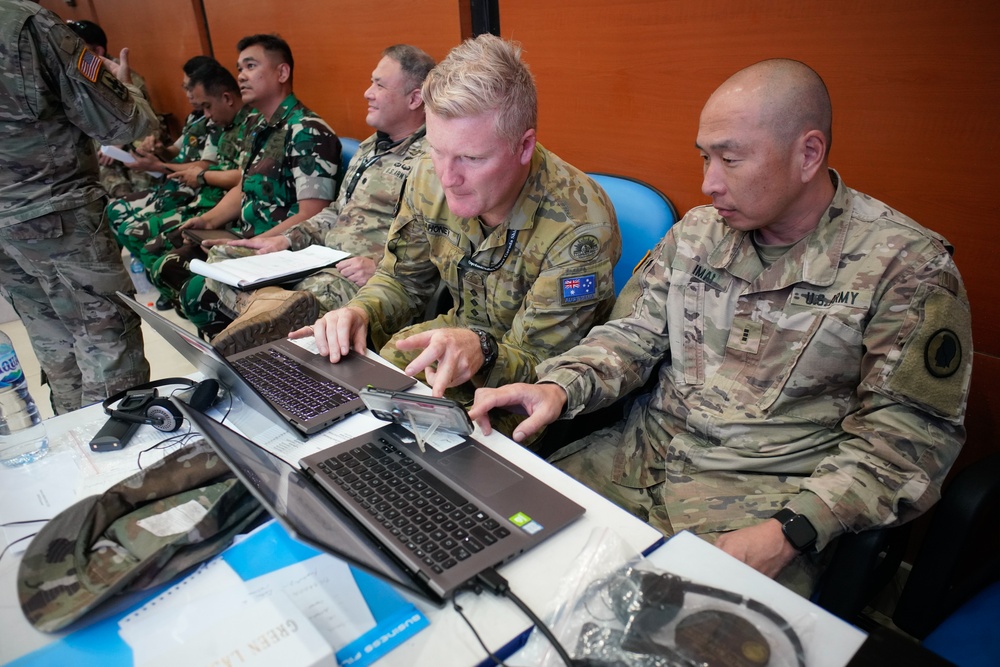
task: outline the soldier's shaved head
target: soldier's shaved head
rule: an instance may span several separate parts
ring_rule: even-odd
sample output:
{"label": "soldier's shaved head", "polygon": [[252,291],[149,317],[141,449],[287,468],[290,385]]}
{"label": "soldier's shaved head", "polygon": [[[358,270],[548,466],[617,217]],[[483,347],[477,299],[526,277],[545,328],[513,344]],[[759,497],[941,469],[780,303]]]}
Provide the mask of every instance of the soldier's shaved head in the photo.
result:
{"label": "soldier's shaved head", "polygon": [[812,69],[803,63],[789,59],[771,59],[757,63],[739,71],[724,82],[711,96],[706,106],[720,103],[743,107],[747,113],[757,113],[759,124],[770,129],[779,142],[787,144],[809,130],[818,130],[825,136],[828,154],[832,138],[832,109],[829,94],[821,77]]}

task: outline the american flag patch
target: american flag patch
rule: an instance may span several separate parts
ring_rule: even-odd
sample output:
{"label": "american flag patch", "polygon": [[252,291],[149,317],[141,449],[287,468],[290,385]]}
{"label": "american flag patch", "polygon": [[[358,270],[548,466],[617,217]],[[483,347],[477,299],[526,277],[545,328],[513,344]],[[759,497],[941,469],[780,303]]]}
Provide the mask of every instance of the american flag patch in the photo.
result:
{"label": "american flag patch", "polygon": [[98,55],[93,52],[89,49],[85,48],[80,55],[77,66],[80,73],[87,79],[96,84],[103,63]]}
{"label": "american flag patch", "polygon": [[569,303],[593,299],[596,294],[596,281],[595,274],[561,279],[563,302]]}

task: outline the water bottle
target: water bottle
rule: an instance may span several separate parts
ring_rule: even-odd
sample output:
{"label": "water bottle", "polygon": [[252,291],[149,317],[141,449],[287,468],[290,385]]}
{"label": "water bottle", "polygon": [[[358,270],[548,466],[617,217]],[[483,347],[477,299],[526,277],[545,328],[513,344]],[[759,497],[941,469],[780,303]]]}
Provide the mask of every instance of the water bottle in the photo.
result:
{"label": "water bottle", "polygon": [[10,467],[14,467],[32,462],[44,456],[49,451],[46,430],[35,403],[28,390],[27,382],[10,339],[5,333],[0,332],[0,463]]}
{"label": "water bottle", "polygon": [[151,291],[153,287],[146,276],[145,269],[139,258],[132,256],[129,267],[130,271],[130,276],[137,293],[141,294]]}

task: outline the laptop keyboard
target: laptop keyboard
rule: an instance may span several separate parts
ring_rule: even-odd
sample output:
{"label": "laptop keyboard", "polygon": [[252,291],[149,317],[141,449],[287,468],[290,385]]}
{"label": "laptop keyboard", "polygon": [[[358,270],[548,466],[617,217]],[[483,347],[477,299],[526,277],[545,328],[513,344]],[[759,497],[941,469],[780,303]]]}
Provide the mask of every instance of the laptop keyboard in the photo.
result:
{"label": "laptop keyboard", "polygon": [[379,438],[377,442],[369,442],[320,463],[318,467],[366,511],[387,529],[431,570],[439,574],[487,547],[509,536],[510,531],[470,502],[456,490],[444,484],[415,461],[384,438]]}
{"label": "laptop keyboard", "polygon": [[331,380],[310,374],[296,361],[273,349],[267,349],[232,362],[241,374],[268,400],[304,422],[357,398],[357,394]]}

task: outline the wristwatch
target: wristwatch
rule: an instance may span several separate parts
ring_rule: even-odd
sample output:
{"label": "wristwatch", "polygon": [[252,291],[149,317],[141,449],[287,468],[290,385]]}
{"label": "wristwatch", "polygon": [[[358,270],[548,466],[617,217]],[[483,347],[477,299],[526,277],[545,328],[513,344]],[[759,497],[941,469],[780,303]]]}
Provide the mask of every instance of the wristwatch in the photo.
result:
{"label": "wristwatch", "polygon": [[479,338],[482,352],[484,359],[484,363],[478,372],[483,373],[489,372],[492,368],[496,361],[498,356],[498,346],[494,337],[489,333],[481,329],[471,328],[471,331],[477,334]]}
{"label": "wristwatch", "polygon": [[196,178],[196,182],[200,187],[204,187],[206,185],[205,176],[206,169],[202,169]]}
{"label": "wristwatch", "polygon": [[781,523],[784,536],[793,547],[801,553],[812,550],[818,537],[817,532],[807,517],[787,508],[783,508],[772,517]]}

